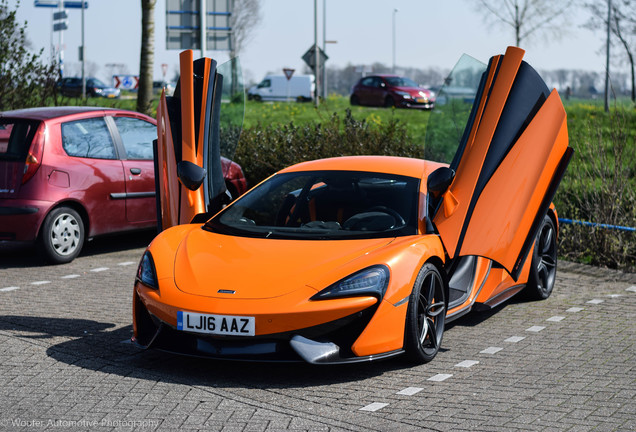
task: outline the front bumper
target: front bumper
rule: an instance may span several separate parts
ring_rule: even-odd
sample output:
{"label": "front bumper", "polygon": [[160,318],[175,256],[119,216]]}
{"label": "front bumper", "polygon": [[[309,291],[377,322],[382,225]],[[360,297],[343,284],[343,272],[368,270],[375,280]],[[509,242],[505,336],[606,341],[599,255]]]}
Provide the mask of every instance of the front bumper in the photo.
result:
{"label": "front bumper", "polygon": [[347,316],[317,325],[279,333],[246,337],[208,335],[177,330],[174,325],[162,320],[150,312],[135,289],[133,304],[135,334],[132,339],[133,343],[143,349],[151,348],[184,355],[217,359],[268,362],[305,362],[317,364],[353,363],[380,359],[402,354],[402,349],[374,355],[356,356],[351,348],[370,322],[378,307],[378,303]]}

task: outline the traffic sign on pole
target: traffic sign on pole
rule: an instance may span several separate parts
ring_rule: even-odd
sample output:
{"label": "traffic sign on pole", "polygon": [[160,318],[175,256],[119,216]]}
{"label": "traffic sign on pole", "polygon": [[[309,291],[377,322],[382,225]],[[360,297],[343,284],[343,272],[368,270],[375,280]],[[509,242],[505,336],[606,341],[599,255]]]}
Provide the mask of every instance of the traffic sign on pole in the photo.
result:
{"label": "traffic sign on pole", "polygon": [[290,80],[292,76],[295,71],[295,69],[288,68],[284,68],[283,71],[285,76],[288,81]]}

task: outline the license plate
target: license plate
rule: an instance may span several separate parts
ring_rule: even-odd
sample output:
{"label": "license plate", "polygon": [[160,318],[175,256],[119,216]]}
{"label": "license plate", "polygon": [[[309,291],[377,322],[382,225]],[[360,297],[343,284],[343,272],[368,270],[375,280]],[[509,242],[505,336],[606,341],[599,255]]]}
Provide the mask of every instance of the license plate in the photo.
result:
{"label": "license plate", "polygon": [[416,102],[420,103],[424,103],[425,101],[425,99],[420,97],[418,98],[416,98]]}
{"label": "license plate", "polygon": [[107,98],[115,98],[115,95],[114,94],[111,94],[107,95]]}
{"label": "license plate", "polygon": [[177,329],[179,330],[200,333],[220,335],[247,336],[255,336],[255,317],[204,314],[182,311],[178,311],[177,316]]}

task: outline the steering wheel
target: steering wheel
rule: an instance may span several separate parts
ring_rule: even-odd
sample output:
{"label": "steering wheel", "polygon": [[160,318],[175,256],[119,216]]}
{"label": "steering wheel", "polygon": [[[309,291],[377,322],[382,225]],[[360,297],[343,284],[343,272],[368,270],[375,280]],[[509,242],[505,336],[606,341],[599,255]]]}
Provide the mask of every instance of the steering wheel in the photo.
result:
{"label": "steering wheel", "polygon": [[406,223],[403,217],[395,210],[385,206],[375,206],[371,208],[366,210],[366,212],[374,212],[372,211],[382,212],[391,215],[396,220],[396,224],[393,228],[400,226],[404,226]]}

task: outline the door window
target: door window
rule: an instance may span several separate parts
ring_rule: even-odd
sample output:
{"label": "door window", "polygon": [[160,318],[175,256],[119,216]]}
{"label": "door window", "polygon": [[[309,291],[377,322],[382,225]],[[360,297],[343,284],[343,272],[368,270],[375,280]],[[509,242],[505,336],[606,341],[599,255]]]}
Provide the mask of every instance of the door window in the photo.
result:
{"label": "door window", "polygon": [[115,148],[108,128],[103,118],[100,117],[64,123],[61,126],[63,150],[70,156],[100,159],[117,159]]}
{"label": "door window", "polygon": [[125,117],[114,117],[115,123],[119,131],[126,154],[126,159],[145,160],[153,160],[153,140],[157,138],[157,127],[151,123],[140,119]]}

